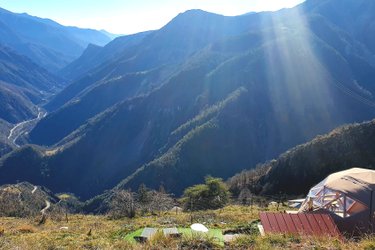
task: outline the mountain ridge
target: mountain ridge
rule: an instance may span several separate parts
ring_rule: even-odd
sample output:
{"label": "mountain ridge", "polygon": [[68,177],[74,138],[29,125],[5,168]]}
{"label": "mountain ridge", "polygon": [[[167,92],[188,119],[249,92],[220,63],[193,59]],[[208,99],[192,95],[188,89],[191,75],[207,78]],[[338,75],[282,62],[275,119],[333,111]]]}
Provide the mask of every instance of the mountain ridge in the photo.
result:
{"label": "mountain ridge", "polygon": [[24,14],[19,14],[8,11],[1,8],[0,15],[0,23],[3,28],[1,32],[7,32],[6,35],[0,37],[0,43],[12,48],[19,53],[27,56],[36,63],[52,72],[55,72],[79,56],[87,44],[92,43],[103,45],[112,40],[104,34],[98,31],[90,29],[80,29],[76,27],[67,27],[59,24],[49,19],[45,19]]}
{"label": "mountain ridge", "polygon": [[[96,66],[70,85],[51,102],[51,114],[44,118],[30,134],[30,140],[40,146],[26,146],[4,157],[0,165],[0,183],[9,182],[16,178],[38,184],[43,184],[55,192],[72,192],[84,198],[90,198],[120,183],[118,187],[136,189],[141,182],[152,188],[158,188],[162,183],[167,190],[178,195],[187,187],[201,182],[206,175],[213,174],[218,177],[227,178],[240,171],[276,157],[290,148],[310,140],[343,124],[373,119],[375,115],[374,102],[375,89],[373,83],[375,68],[372,60],[373,54],[361,36],[350,31],[356,26],[355,22],[336,23],[327,18],[327,11],[337,10],[324,7],[326,2],[309,1],[292,9],[234,17],[228,17],[197,11],[186,12],[178,16],[161,29],[148,34],[129,47],[124,43],[124,50],[112,59]],[[370,2],[351,0],[348,6],[357,5]],[[373,15],[370,7],[362,12],[364,16]],[[104,49],[95,47],[93,55]],[[346,1],[337,9],[344,8]]]}

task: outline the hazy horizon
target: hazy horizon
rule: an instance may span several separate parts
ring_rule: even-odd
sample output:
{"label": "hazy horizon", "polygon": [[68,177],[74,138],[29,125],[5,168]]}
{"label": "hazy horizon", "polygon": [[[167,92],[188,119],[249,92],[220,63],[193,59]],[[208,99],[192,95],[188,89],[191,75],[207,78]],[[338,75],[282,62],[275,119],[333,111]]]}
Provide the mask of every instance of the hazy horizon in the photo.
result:
{"label": "hazy horizon", "polygon": [[6,0],[0,0],[0,7],[15,13],[25,13],[34,16],[51,19],[63,25],[103,30],[116,34],[130,34],[148,30],[159,29],[180,13],[192,9],[198,9],[228,16],[234,16],[244,14],[250,12],[275,11],[284,8],[294,7],[305,0],[287,0],[283,1],[277,0],[259,0],[247,1],[237,0],[231,1],[221,0],[217,1],[209,0],[188,0],[176,2],[169,0],[156,1],[144,0],[133,2],[129,1],[113,0],[106,1],[100,0],[94,2],[86,0],[75,1],[69,0],[62,2],[56,0],[52,1],[35,0],[31,2],[23,0],[14,1]]}

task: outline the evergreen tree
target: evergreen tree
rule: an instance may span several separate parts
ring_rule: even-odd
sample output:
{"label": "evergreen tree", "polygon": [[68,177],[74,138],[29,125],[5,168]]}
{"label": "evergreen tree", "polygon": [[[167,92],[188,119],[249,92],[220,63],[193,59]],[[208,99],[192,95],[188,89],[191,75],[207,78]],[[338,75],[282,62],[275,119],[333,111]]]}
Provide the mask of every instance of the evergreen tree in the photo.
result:
{"label": "evergreen tree", "polygon": [[137,192],[138,198],[138,202],[142,203],[146,204],[145,203],[149,202],[149,197],[148,192],[149,194],[147,187],[142,183],[139,187]]}

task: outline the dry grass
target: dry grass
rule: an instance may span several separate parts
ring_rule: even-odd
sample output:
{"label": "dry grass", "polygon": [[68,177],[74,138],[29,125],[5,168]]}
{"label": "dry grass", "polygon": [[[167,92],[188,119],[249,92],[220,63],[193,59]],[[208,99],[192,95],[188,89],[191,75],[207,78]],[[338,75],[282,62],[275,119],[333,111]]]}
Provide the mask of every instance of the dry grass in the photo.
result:
{"label": "dry grass", "polygon": [[18,227],[16,230],[17,232],[22,234],[31,233],[35,233],[37,230],[34,226],[25,224],[23,224],[19,226]]}
{"label": "dry grass", "polygon": [[[0,218],[0,250],[19,249],[25,250],[62,249],[150,249],[223,249],[211,238],[183,237],[177,239],[169,238],[159,233],[149,242],[142,245],[125,240],[125,236],[134,231],[146,227],[156,227],[160,228],[173,226],[180,227],[189,227],[192,216],[194,221],[198,220],[205,223],[209,228],[220,228],[224,229],[239,228],[258,218],[259,209],[240,206],[229,206],[224,209],[204,212],[188,213],[166,213],[156,216],[151,215],[129,219],[113,220],[103,216],[79,215],[70,215],[69,222],[49,220],[45,224],[40,226],[32,219]],[[270,235],[266,237],[262,237],[255,233],[238,238],[225,249],[351,249],[375,249],[375,238],[369,236],[359,241],[342,242],[336,239],[328,238],[315,238],[280,235]]]}
{"label": "dry grass", "polygon": [[359,241],[349,240],[345,241],[341,241],[335,238],[325,237],[318,237],[320,238],[306,236],[302,237],[300,236],[284,235],[277,234],[273,235],[269,235],[265,237],[262,237],[258,235],[245,235],[238,238],[232,242],[226,247],[229,249],[259,249],[263,250],[280,249],[304,249],[308,250],[313,249],[339,250],[340,249],[344,250],[363,249],[369,250],[371,249],[375,249],[375,238],[371,237],[367,237]]}
{"label": "dry grass", "polygon": [[[154,215],[138,216],[133,219],[112,220],[104,216],[76,215],[71,215],[68,222],[48,219],[44,225],[37,226],[37,220],[31,219],[9,218],[0,218],[0,228],[4,228],[4,236],[0,238],[0,249],[23,249],[27,250],[32,249],[155,249],[154,245],[158,245],[160,249],[172,249],[182,245],[188,250],[190,241],[193,245],[193,241],[187,240],[176,240],[160,236],[152,241],[145,245],[135,245],[130,242],[124,240],[124,237],[135,230],[146,227],[158,227],[158,228],[175,226],[178,227],[189,227],[191,223],[192,217],[194,222],[198,220],[205,223],[209,227],[223,228],[234,225],[240,220],[244,223],[257,218],[256,211],[251,212],[247,208],[238,206],[231,206],[224,209],[206,212],[182,213],[167,212],[156,216]],[[201,239],[194,242],[195,246],[209,244]]]}
{"label": "dry grass", "polygon": [[[28,250],[31,249],[90,249],[94,248],[109,249],[115,246],[120,246],[125,244],[121,237],[116,237],[116,232],[125,226],[123,221],[112,221],[108,220],[104,217],[96,216],[91,216],[75,215],[70,217],[69,223],[47,220],[46,224],[37,227],[35,221],[28,219],[6,218],[0,218],[0,225],[5,229],[5,233],[3,237],[3,245],[0,245],[0,249],[12,249],[16,248]],[[91,228],[91,236],[87,235]]]}

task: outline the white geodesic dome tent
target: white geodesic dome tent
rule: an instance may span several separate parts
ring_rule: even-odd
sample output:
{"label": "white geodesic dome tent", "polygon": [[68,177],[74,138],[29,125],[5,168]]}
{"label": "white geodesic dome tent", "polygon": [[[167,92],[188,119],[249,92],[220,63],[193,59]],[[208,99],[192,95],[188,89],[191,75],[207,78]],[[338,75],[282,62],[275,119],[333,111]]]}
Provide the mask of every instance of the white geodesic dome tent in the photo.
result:
{"label": "white geodesic dome tent", "polygon": [[361,168],[353,168],[347,170],[331,174],[326,178],[315,186],[311,188],[299,211],[300,212],[326,212],[331,213],[339,226],[341,226],[344,231],[352,231],[360,228],[361,232],[364,228],[372,229],[373,219],[375,204],[374,194],[375,186],[375,171]]}

